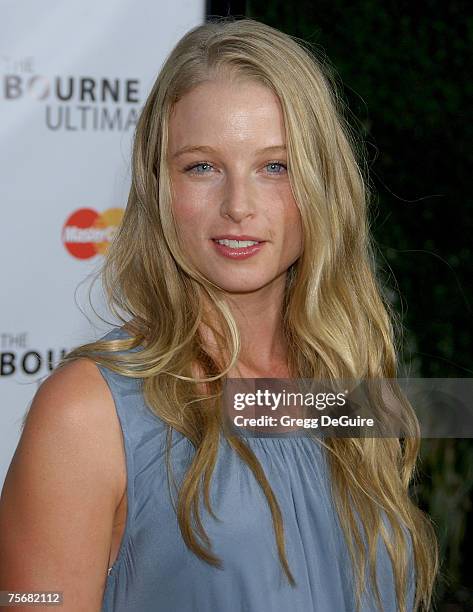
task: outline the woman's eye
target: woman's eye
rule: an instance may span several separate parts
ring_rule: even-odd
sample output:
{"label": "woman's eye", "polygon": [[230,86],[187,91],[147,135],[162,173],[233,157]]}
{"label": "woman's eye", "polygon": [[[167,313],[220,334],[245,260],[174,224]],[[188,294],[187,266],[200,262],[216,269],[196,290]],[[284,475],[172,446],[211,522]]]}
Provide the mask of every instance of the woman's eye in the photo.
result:
{"label": "woman's eye", "polygon": [[205,162],[203,162],[196,164],[185,167],[185,171],[191,172],[189,171],[195,171],[193,172],[190,173],[194,173],[194,172],[198,174],[201,173],[207,173],[205,172],[198,172],[194,170],[199,167],[206,166],[211,166],[210,164]]}
{"label": "woman's eye", "polygon": [[[279,166],[285,169],[287,169],[287,167],[284,163],[280,162],[271,162],[265,167],[275,166]],[[270,172],[270,174],[281,174],[281,172]]]}

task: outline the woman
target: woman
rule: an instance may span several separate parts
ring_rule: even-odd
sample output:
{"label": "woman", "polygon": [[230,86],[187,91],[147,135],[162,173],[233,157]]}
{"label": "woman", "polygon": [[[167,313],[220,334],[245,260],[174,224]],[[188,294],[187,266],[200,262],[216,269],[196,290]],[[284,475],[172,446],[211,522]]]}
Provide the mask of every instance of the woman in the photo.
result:
{"label": "woman", "polygon": [[330,438],[319,444],[309,437],[223,436],[219,398],[226,378],[311,378],[318,379],[396,377],[396,357],[393,319],[376,280],[366,212],[367,191],[331,74],[315,56],[290,36],[254,20],[226,18],[196,27],[184,36],[167,59],[139,117],[134,143],[132,184],[123,223],[108,252],[102,274],[111,310],[123,322],[100,340],[73,350],[37,392],[6,481],[0,514],[3,545],[2,589],[63,590],[65,610],[294,611],[410,610],[429,609],[438,561],[435,534],[427,517],[409,500],[408,487],[418,455],[418,438]]}

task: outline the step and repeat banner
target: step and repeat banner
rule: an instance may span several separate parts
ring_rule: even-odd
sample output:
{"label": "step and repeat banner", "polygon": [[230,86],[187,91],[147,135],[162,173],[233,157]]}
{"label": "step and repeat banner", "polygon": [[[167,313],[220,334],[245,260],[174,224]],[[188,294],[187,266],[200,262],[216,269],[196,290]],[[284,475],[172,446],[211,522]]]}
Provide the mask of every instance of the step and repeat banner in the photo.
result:
{"label": "step and repeat banner", "polygon": [[[41,381],[47,376],[63,354],[77,344],[97,338],[108,330],[88,305],[90,282],[124,213],[130,181],[130,162],[133,131],[141,108],[167,54],[186,31],[205,21],[205,2],[194,0],[110,0],[101,3],[94,0],[24,0],[20,2],[0,0],[0,188],[1,273],[0,284],[0,489],[20,435],[21,421]],[[110,319],[101,299],[99,282],[91,296],[98,313]]]}

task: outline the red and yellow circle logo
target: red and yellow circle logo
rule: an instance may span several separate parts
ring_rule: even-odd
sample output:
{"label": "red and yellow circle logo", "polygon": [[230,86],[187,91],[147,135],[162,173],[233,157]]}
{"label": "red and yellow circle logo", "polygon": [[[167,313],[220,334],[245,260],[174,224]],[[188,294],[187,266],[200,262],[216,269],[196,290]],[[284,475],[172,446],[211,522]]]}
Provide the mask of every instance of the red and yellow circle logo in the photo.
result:
{"label": "red and yellow circle logo", "polygon": [[65,223],[62,230],[62,240],[65,247],[72,256],[79,259],[88,259],[96,255],[105,253],[117,230],[122,220],[124,212],[123,208],[109,208],[101,214],[90,208],[83,208],[75,211],[71,214]]}

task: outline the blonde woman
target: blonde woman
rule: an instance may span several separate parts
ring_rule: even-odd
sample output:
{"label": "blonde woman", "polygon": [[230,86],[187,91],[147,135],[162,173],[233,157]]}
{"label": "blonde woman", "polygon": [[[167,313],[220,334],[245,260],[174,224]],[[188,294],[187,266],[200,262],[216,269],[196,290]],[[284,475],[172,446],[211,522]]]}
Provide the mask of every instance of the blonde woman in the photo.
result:
{"label": "blonde woman", "polygon": [[408,488],[416,463],[420,440],[389,438],[329,438],[322,444],[307,436],[254,437],[224,436],[218,398],[226,378],[356,378],[397,376],[393,319],[376,280],[367,217],[367,188],[329,68],[299,41],[256,20],[226,18],[195,27],[182,38],[167,59],[139,117],[134,143],[132,184],[123,223],[105,259],[102,277],[112,311],[124,323],[97,341],[75,349],[37,391],[5,483],[0,509],[2,590],[62,590],[66,611],[327,612],[378,611],[393,612],[429,609],[437,567],[437,545],[431,523],[409,498]]}

